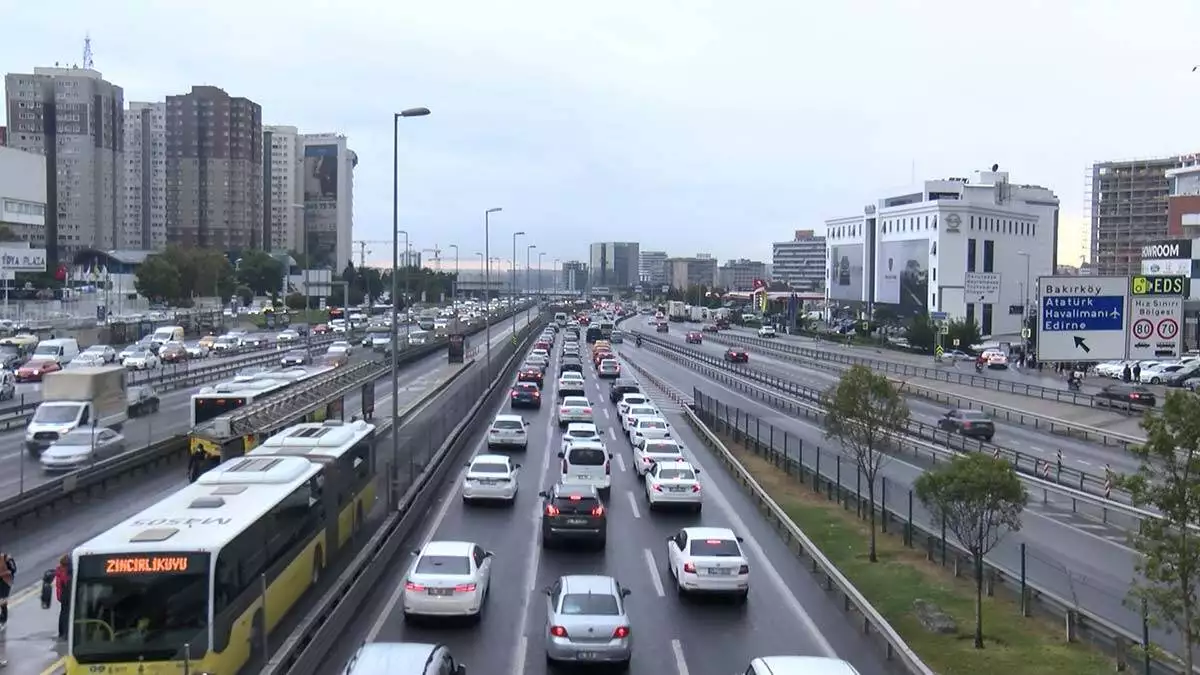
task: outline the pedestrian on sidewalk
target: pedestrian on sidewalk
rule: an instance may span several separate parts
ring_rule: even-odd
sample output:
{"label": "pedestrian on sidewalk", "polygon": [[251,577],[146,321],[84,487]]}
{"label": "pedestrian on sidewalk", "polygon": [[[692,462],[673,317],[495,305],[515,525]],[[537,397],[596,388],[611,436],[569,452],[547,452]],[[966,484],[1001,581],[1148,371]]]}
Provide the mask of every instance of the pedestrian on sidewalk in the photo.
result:
{"label": "pedestrian on sidewalk", "polygon": [[0,553],[0,632],[4,631],[6,627],[8,618],[8,599],[11,593],[14,583],[17,566],[15,559],[6,553]]}
{"label": "pedestrian on sidewalk", "polygon": [[60,606],[58,621],[58,638],[65,641],[68,636],[70,601],[73,578],[70,555],[63,555],[60,559],[59,563],[55,570],[55,586],[56,596]]}

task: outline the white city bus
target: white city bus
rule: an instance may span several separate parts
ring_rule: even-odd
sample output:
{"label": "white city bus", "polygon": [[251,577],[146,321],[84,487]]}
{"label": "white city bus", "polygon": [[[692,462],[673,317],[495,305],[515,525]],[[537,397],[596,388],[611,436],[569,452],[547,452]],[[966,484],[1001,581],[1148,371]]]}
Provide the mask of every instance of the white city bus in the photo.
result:
{"label": "white city bus", "polygon": [[191,428],[195,429],[199,425],[221,416],[228,414],[244,406],[287,388],[298,382],[332,371],[333,367],[323,366],[308,366],[266,371],[247,376],[238,376],[233,379],[202,388],[191,397]]}
{"label": "white city bus", "polygon": [[[297,425],[278,434],[289,438],[287,455],[264,453],[242,457],[223,464],[150,507],[77,547],[72,554],[75,572],[66,671],[70,675],[99,672],[196,673],[236,674],[252,658],[259,659],[264,633],[269,634],[317,581],[351,533],[342,531],[345,496],[362,494],[375,476],[360,469],[373,466],[374,426],[360,421],[349,424]],[[306,456],[300,438],[312,441]],[[315,426],[329,431],[314,435]],[[356,483],[342,483],[352,474]]]}

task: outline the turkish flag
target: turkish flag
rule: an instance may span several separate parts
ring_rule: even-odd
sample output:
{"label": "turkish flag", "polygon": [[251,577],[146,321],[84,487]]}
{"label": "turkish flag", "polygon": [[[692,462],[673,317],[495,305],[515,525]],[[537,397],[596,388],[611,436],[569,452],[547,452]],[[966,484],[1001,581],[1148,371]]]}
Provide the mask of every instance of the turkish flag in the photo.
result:
{"label": "turkish flag", "polygon": [[55,275],[54,277],[56,281],[65,282],[67,279],[67,274],[68,272],[66,264],[59,264],[56,269]]}

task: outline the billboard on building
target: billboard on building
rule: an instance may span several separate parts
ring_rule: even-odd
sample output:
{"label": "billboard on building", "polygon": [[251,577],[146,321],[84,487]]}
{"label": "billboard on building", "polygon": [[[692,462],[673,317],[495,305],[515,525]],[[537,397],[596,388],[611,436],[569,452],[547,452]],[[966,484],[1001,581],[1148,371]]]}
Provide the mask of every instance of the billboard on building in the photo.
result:
{"label": "billboard on building", "polygon": [[898,313],[903,316],[928,313],[929,283],[929,254],[930,240],[924,239],[884,242],[880,244],[876,273],[876,302],[899,306]]}
{"label": "billboard on building", "polygon": [[305,206],[303,227],[305,247],[304,252],[310,256],[311,268],[342,270],[348,261],[335,259],[337,250],[337,224],[338,146],[334,144],[321,145],[309,145],[304,147],[304,196]]}
{"label": "billboard on building", "polygon": [[864,244],[836,245],[830,244],[828,248],[829,254],[829,276],[828,287],[830,300],[856,301],[863,301],[864,253]]}
{"label": "billboard on building", "polygon": [[1193,242],[1189,239],[1173,239],[1153,242],[1142,247],[1141,252],[1141,273],[1149,275],[1177,275],[1192,276]]}
{"label": "billboard on building", "polygon": [[304,148],[304,201],[337,201],[338,167],[338,145],[309,145]]}

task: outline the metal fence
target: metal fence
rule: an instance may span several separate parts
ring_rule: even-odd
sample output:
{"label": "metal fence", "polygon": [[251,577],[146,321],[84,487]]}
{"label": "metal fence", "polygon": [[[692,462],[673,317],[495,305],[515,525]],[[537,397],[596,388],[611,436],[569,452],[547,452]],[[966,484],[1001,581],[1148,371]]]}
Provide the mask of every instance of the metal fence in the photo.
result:
{"label": "metal fence", "polygon": [[[853,456],[829,447],[823,447],[696,389],[693,393],[693,411],[712,430],[770,462],[797,482],[867,519],[873,507],[882,533],[900,537],[906,546],[923,551],[930,562],[952,570],[955,576],[972,574],[971,556],[947,534],[945,524],[936,523],[905,484],[878,475],[874,502],[868,499],[866,481]],[[1013,535],[986,558],[985,585],[989,597],[999,589],[1017,595],[1019,612],[1027,617],[1036,612],[1057,619],[1066,618],[1068,639],[1084,638],[1115,655],[1121,663],[1137,658],[1142,673],[1177,673],[1181,668],[1150,658],[1155,650],[1144,647],[1152,643],[1175,653],[1183,648],[1178,637],[1152,629],[1144,614],[1126,607],[1124,592],[1129,580],[1097,578],[1071,568],[1053,553]]]}

